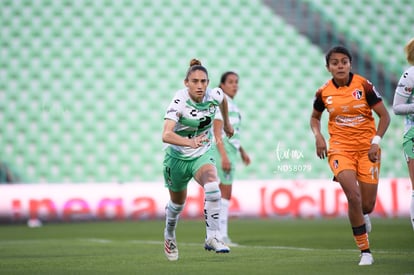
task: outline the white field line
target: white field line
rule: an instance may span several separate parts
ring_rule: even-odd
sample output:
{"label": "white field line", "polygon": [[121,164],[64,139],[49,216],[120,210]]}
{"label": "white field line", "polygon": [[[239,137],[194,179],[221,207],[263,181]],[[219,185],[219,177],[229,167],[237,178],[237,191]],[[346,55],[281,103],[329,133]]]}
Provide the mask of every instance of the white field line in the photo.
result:
{"label": "white field line", "polygon": [[[304,247],[284,246],[271,246],[249,245],[237,245],[235,246],[231,246],[232,249],[257,249],[261,250],[265,249],[272,250],[280,250],[303,251],[310,251],[341,252],[356,252],[358,249],[340,249],[308,248]],[[82,238],[80,239],[75,239],[76,241],[96,243],[102,244],[117,243],[122,243],[126,242],[131,244],[152,245],[163,246],[164,242],[161,240],[138,240],[116,241],[108,239],[90,238]],[[6,240],[0,241],[0,246],[7,245],[20,245],[35,244],[42,243],[46,241],[50,241],[63,242],[69,240],[53,239],[47,239],[35,240]],[[388,254],[392,253],[414,255],[414,252],[409,251],[389,250],[380,250],[374,249],[372,253]],[[198,246],[203,247],[203,243],[198,243],[178,242],[179,247],[188,246]]]}

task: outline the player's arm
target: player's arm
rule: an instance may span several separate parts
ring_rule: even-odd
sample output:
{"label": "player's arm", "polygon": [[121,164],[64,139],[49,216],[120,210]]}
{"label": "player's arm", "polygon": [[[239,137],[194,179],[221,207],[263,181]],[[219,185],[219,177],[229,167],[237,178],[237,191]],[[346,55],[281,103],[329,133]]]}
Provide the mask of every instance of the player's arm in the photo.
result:
{"label": "player's arm", "polygon": [[222,169],[226,172],[229,172],[231,168],[231,164],[226,153],[222,137],[223,121],[220,119],[214,119],[214,125],[213,130],[214,128],[214,134],[216,142],[216,147],[221,157],[221,165]]}
{"label": "player's arm", "polygon": [[414,76],[411,70],[406,72],[401,76],[395,91],[393,103],[393,112],[397,115],[405,115],[414,113],[414,103],[408,103],[408,98],[411,96],[412,90],[414,87]]}
{"label": "player's arm", "polygon": [[310,120],[310,126],[313,133],[315,137],[316,147],[316,153],[319,158],[323,159],[328,156],[327,155],[327,147],[325,139],[321,132],[321,120],[322,112],[320,112],[315,109],[313,109]]}
{"label": "player's arm", "polygon": [[223,120],[223,128],[226,134],[229,138],[234,135],[234,130],[230,122],[228,114],[228,103],[226,97],[223,97],[223,99],[220,105],[219,106],[222,116]]}
{"label": "player's arm", "polygon": [[407,103],[407,98],[399,94],[395,93],[393,103],[393,110],[394,114],[398,115],[402,115],[413,114],[414,112],[414,103]]}
{"label": "player's arm", "polygon": [[383,101],[381,101],[374,105],[372,108],[379,118],[376,134],[371,143],[371,146],[368,152],[368,156],[371,161],[375,162],[379,160],[378,150],[380,141],[383,136],[388,128],[388,127],[390,123],[390,117],[388,111],[383,103]]}
{"label": "player's arm", "polygon": [[379,119],[378,125],[377,128],[376,135],[381,137],[382,138],[387,130],[390,123],[390,117],[388,111],[385,106],[383,102],[382,101],[373,106],[373,108],[374,112],[378,115]]}
{"label": "player's arm", "polygon": [[242,146],[240,146],[239,150],[242,160],[245,165],[249,165],[251,162],[249,155],[247,153]]}
{"label": "player's arm", "polygon": [[162,136],[162,140],[163,142],[175,145],[182,146],[187,146],[193,148],[197,148],[203,146],[203,142],[209,141],[205,133],[201,135],[197,136],[194,137],[190,139],[179,135],[174,132],[175,124],[176,126],[176,121],[175,121],[171,119],[165,119],[164,122],[164,126]]}
{"label": "player's arm", "polygon": [[327,155],[327,147],[325,139],[321,132],[321,117],[323,112],[325,108],[323,101],[321,97],[321,90],[318,90],[316,93],[313,104],[313,109],[310,120],[310,126],[315,138],[316,148],[316,153],[319,158],[323,159],[328,156]]}

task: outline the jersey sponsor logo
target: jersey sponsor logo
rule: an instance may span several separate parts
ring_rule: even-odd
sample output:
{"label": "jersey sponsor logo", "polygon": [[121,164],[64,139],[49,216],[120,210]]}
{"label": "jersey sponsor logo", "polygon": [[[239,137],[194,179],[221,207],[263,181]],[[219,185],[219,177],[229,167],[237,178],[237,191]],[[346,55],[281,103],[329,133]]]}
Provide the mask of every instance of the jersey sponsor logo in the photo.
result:
{"label": "jersey sponsor logo", "polygon": [[356,104],[358,105],[354,105],[353,108],[358,109],[358,108],[362,108],[366,106],[365,104]]}
{"label": "jersey sponsor logo", "polygon": [[338,115],[335,119],[335,123],[340,126],[347,126],[354,127],[358,125],[359,125],[365,121],[365,117],[364,119],[363,115],[359,115],[351,117],[347,116],[342,116]]}
{"label": "jersey sponsor logo", "polygon": [[349,106],[348,106],[344,105],[346,106],[341,106],[342,112],[345,112],[343,113],[349,112]]}
{"label": "jersey sponsor logo", "polygon": [[358,100],[362,98],[362,93],[363,95],[362,91],[357,89],[358,90],[353,91],[352,95],[353,95],[354,98]]}
{"label": "jersey sponsor logo", "polygon": [[214,104],[210,104],[209,107],[209,109],[208,109],[211,115],[212,114],[216,112],[216,106]]}

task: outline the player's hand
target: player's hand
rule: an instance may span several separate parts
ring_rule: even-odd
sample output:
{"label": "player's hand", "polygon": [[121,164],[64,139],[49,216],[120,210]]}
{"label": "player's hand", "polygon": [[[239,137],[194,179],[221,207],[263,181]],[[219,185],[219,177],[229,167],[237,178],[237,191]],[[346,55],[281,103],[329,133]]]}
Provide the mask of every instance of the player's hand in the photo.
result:
{"label": "player's hand", "polygon": [[234,135],[234,130],[232,126],[230,125],[232,124],[227,124],[226,126],[226,123],[223,127],[224,131],[225,132],[227,137],[230,138]]}
{"label": "player's hand", "polygon": [[190,143],[190,147],[194,149],[198,148],[202,146],[206,143],[209,142],[209,138],[207,137],[207,133],[203,133],[203,134],[196,136],[192,138]]}
{"label": "player's hand", "polygon": [[380,160],[379,147],[379,145],[377,144],[371,144],[371,146],[368,152],[368,156],[370,161],[372,162],[376,162]]}
{"label": "player's hand", "polygon": [[317,156],[321,159],[326,159],[324,158],[328,156],[328,154],[326,142],[323,136],[321,135],[317,135],[316,138],[316,152]]}
{"label": "player's hand", "polygon": [[226,173],[229,173],[231,170],[231,163],[227,157],[223,158],[222,159],[222,163],[221,163],[223,171]]}

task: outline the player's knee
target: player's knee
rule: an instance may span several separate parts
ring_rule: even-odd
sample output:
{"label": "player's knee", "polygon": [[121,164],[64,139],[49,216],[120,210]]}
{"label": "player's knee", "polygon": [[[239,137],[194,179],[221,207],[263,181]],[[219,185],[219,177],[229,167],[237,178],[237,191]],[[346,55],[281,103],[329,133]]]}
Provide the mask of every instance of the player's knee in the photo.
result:
{"label": "player's knee", "polygon": [[178,204],[174,203],[170,200],[167,204],[166,207],[166,211],[171,213],[173,214],[177,214],[181,213],[182,209],[183,211],[184,205],[185,204]]}
{"label": "player's knee", "polygon": [[204,185],[205,199],[207,201],[216,201],[221,199],[221,193],[218,182],[209,182]]}

